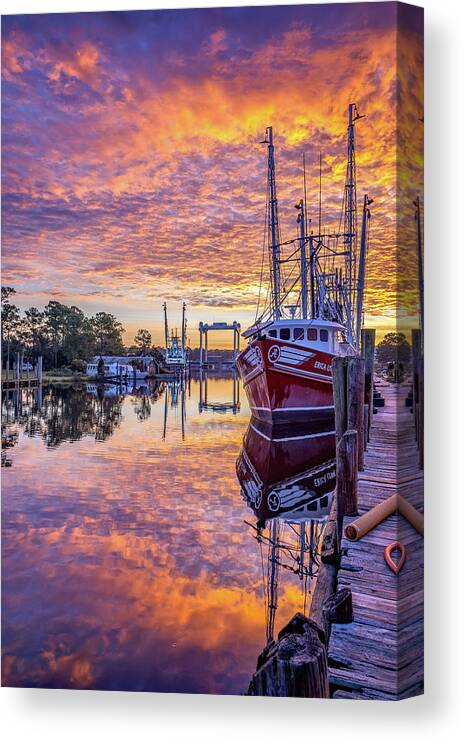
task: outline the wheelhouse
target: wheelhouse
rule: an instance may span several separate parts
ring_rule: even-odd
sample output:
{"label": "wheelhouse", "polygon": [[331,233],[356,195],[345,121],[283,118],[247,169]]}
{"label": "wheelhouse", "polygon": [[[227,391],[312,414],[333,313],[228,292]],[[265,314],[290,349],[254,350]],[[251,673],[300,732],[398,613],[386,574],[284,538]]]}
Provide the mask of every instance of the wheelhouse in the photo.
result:
{"label": "wheelhouse", "polygon": [[294,343],[308,347],[315,348],[324,352],[335,354],[340,351],[341,346],[347,346],[347,342],[344,334],[344,327],[340,324],[320,319],[311,320],[293,319],[291,320],[281,320],[271,323],[262,330],[262,336],[283,341],[287,343]]}

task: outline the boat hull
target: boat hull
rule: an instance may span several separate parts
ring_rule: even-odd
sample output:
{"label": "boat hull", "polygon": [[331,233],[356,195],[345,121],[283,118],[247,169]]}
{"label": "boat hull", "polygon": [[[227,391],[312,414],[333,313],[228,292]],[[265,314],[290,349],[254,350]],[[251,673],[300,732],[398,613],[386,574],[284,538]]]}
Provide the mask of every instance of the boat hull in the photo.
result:
{"label": "boat hull", "polygon": [[298,421],[314,420],[320,415],[325,418],[334,411],[331,364],[333,355],[310,347],[268,338],[254,340],[238,355],[237,366],[247,394],[251,412],[254,417],[272,424]]}

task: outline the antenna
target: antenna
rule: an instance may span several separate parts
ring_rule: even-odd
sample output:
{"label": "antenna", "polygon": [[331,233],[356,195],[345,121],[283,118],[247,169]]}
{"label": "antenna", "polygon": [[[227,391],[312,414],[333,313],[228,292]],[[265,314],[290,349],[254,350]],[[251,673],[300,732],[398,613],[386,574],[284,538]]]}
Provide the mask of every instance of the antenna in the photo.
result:
{"label": "antenna", "polygon": [[318,229],[318,234],[320,238],[321,232],[322,210],[322,154],[320,149],[319,158],[319,206]]}

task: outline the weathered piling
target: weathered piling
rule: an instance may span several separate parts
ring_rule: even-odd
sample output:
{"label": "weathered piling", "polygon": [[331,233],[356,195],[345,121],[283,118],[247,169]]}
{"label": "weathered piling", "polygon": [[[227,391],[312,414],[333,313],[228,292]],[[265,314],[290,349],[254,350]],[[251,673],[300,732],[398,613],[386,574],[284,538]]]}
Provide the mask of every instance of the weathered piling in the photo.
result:
{"label": "weathered piling", "polygon": [[357,454],[356,465],[358,470],[363,470],[364,448],[364,393],[365,363],[363,359],[354,357],[348,357],[347,380],[347,405],[348,409],[347,420],[347,430],[356,430],[357,436]]}
{"label": "weathered piling", "polygon": [[357,466],[358,444],[358,433],[354,430],[347,430],[337,444],[336,455],[337,481],[336,492],[339,507],[341,511],[342,515],[358,515],[358,481]]}
{"label": "weathered piling", "polygon": [[363,465],[364,441],[365,437],[364,428],[364,387],[365,365],[363,359],[352,356],[334,358],[332,363],[333,385],[333,391],[335,406],[335,419],[336,441],[340,439],[347,430],[355,430],[358,436],[357,449],[357,468],[362,471]]}
{"label": "weathered piling", "polygon": [[376,330],[367,328],[361,330],[361,355],[365,362],[365,374],[364,397],[364,403],[369,405],[368,424],[367,436],[369,441],[370,430],[373,416],[373,395],[374,373],[375,344],[376,334]]}
{"label": "weathered piling", "polygon": [[269,643],[258,658],[257,668],[249,686],[248,695],[259,696],[323,698],[329,698],[328,667],[326,651],[323,633],[317,624],[302,614],[298,612],[279,633],[277,639]]}

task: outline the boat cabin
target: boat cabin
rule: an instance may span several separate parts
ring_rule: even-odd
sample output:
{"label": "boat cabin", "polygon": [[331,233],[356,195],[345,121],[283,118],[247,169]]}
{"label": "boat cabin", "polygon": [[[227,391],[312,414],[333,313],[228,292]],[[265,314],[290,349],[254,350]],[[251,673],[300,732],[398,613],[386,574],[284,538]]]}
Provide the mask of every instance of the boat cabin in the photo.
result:
{"label": "boat cabin", "polygon": [[284,341],[317,349],[323,352],[334,354],[340,353],[341,347],[347,346],[347,343],[344,332],[345,328],[341,325],[337,323],[322,319],[303,320],[301,319],[281,319],[267,325],[262,331],[262,334],[269,338],[274,338]]}

